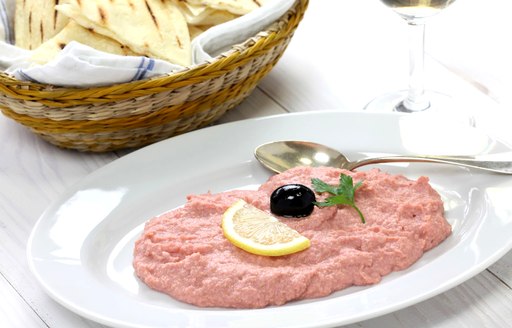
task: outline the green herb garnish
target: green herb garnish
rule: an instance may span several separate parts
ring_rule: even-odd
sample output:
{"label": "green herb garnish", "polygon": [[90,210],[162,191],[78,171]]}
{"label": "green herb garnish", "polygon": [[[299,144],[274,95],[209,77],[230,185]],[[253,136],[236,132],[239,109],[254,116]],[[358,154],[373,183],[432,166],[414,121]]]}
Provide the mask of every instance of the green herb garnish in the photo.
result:
{"label": "green herb garnish", "polygon": [[330,185],[321,180],[317,178],[311,179],[312,185],[316,192],[320,193],[327,192],[334,196],[327,197],[323,202],[314,202],[315,205],[319,207],[323,207],[341,205],[347,205],[355,209],[359,215],[361,219],[362,223],[365,223],[365,219],[362,213],[359,209],[355,204],[354,195],[356,190],[362,185],[362,181],[358,182],[354,186],[352,177],[344,174],[340,174],[340,181],[338,186]]}

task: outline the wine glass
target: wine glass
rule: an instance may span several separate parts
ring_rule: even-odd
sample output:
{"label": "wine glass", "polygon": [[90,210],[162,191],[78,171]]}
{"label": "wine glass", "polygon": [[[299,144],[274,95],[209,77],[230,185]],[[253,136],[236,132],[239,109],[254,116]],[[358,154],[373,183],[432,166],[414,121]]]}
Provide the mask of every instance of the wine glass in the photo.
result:
{"label": "wine glass", "polygon": [[441,93],[426,91],[424,87],[424,53],[425,23],[427,19],[437,14],[456,0],[381,0],[385,5],[389,7],[399,15],[407,22],[410,31],[409,58],[409,90],[401,91],[386,94],[376,98],[366,105],[365,109],[372,111],[391,111],[411,113],[420,112],[442,112],[449,111],[448,107],[453,109],[452,98]]}

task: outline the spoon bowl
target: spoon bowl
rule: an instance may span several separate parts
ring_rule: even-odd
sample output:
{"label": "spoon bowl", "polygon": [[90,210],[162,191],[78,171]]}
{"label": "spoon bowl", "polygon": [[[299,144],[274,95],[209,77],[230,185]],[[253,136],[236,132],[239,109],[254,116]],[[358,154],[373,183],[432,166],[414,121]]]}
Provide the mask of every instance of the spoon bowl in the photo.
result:
{"label": "spoon bowl", "polygon": [[[309,166],[316,167],[323,166],[340,168],[350,170],[366,165],[372,164],[396,162],[423,162],[447,164],[454,165],[504,174],[512,174],[512,161],[508,160],[490,160],[483,157],[459,157],[415,155],[413,156],[386,156],[367,158],[355,161],[351,161],[340,152],[327,146],[311,142],[301,141],[275,141],[258,146],[255,150],[254,155],[261,164],[271,170],[277,173],[281,173],[288,169],[299,166]],[[511,158],[509,153],[507,158]]]}

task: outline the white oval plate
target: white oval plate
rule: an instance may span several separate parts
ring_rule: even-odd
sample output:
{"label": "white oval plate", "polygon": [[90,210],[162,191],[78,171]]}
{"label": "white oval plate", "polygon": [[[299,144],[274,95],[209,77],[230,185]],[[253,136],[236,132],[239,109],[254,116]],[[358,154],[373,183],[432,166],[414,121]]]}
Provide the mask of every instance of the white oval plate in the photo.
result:
{"label": "white oval plate", "polygon": [[351,323],[385,314],[419,302],[449,289],[482,271],[512,248],[512,181],[511,177],[437,164],[396,164],[379,166],[384,170],[396,174],[401,173],[411,178],[426,174],[444,199],[447,217],[453,228],[453,234],[439,246],[428,252],[416,263],[406,270],[388,275],[379,284],[365,287],[352,287],[323,298],[291,302],[283,306],[252,310],[201,308],[182,303],[148,288],[134,276],[131,261],[134,241],[141,232],[145,221],[154,216],[183,204],[187,194],[223,191],[238,188],[255,188],[271,175],[253,157],[253,150],[259,144],[275,140],[296,139],[319,142],[343,150],[354,158],[364,153],[406,153],[423,152],[453,154],[493,153],[511,150],[508,146],[468,127],[438,120],[429,125],[425,117],[413,115],[351,113],[330,111],[283,115],[231,123],[200,130],[170,139],[139,150],[109,164],[88,176],[47,209],[35,226],[28,242],[28,261],[31,269],[48,294],[68,309],[97,322],[117,327],[322,327]]}

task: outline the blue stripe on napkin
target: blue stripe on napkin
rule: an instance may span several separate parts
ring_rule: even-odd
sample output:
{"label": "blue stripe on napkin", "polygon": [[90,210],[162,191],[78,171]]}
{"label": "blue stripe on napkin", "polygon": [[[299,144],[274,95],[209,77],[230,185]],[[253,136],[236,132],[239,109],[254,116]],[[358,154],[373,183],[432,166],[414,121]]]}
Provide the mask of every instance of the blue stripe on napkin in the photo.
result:
{"label": "blue stripe on napkin", "polygon": [[137,71],[135,75],[132,80],[132,81],[139,80],[143,79],[145,76],[147,72],[152,71],[155,65],[155,60],[151,58],[143,57],[141,57],[141,61],[138,67],[137,66]]}
{"label": "blue stripe on napkin", "polygon": [[145,71],[144,72],[143,76],[140,78],[144,78],[146,73],[149,71],[152,71],[155,65],[155,60],[151,58],[149,58],[149,62]]}
{"label": "blue stripe on napkin", "polygon": [[137,71],[133,78],[132,77],[132,81],[139,80],[142,73],[143,73],[143,69],[145,61],[145,57],[141,57],[141,60],[139,66],[137,67]]}

